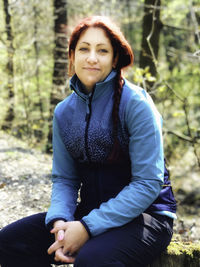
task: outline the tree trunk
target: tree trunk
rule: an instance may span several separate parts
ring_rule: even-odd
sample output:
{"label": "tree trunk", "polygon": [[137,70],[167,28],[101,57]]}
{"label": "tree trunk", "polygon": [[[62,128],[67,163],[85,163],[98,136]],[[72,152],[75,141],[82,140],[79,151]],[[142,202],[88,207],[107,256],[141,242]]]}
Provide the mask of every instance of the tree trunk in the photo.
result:
{"label": "tree trunk", "polygon": [[40,51],[38,31],[38,25],[40,13],[40,11],[37,6],[37,4],[34,4],[33,6],[34,20],[34,40],[35,60],[35,72],[36,86],[37,96],[38,94],[37,102],[34,103],[34,110],[40,109],[39,110],[39,115],[38,119],[35,120],[34,124],[38,125],[37,126],[33,131],[37,141],[40,142],[41,142],[44,136],[44,131],[43,127],[45,118],[43,104],[43,98],[41,93],[40,82],[40,57]]}
{"label": "tree trunk", "polygon": [[49,126],[49,130],[47,143],[46,150],[47,152],[51,152],[52,148],[52,123],[53,111],[57,103],[61,101],[66,94],[65,90],[66,86],[67,72],[67,0],[54,0],[54,14],[55,22],[54,26],[55,36],[54,59],[54,63],[53,80],[52,89],[50,99],[50,107]]}
{"label": "tree trunk", "polygon": [[38,34],[38,19],[39,13],[36,5],[33,6],[34,18],[34,45],[35,55],[36,71],[35,69],[36,87],[38,88],[36,88],[38,95],[38,103],[35,104],[36,107],[39,107],[40,114],[40,118],[44,121],[44,113],[42,101],[39,76],[40,76],[39,58],[40,55],[39,55]]}
{"label": "tree trunk", "polygon": [[126,0],[126,13],[127,11],[126,19],[128,19],[128,24],[127,31],[129,31],[125,34],[128,36],[130,42],[132,43],[133,37],[132,39],[133,29],[133,25],[131,21],[132,13],[131,9],[130,0]]}
{"label": "tree trunk", "polygon": [[[162,23],[160,19],[160,11],[161,1],[159,0],[145,0],[144,11],[143,23],[142,27],[143,31],[142,40],[141,50],[139,62],[140,67],[144,69],[145,67],[149,66],[149,70],[151,74],[151,75],[155,77],[157,73],[156,65],[156,61],[158,57],[159,47],[159,40],[160,32],[162,28]],[[149,86],[152,86],[152,83],[149,83]]]}
{"label": "tree trunk", "polygon": [[4,130],[10,130],[12,126],[12,120],[13,122],[15,116],[14,113],[14,78],[13,59],[14,52],[13,43],[13,37],[11,25],[11,16],[9,12],[9,5],[8,0],[4,0],[3,3],[4,7],[5,21],[7,38],[7,42],[6,42],[8,58],[6,69],[7,69],[8,79],[6,89],[8,92],[8,100],[9,106],[4,119],[3,123],[1,127]]}

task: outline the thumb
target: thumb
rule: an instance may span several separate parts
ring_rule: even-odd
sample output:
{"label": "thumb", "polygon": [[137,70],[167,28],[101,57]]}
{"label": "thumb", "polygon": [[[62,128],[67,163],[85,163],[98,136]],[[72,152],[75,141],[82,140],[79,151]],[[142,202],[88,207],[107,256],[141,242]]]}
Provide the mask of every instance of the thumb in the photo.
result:
{"label": "thumb", "polygon": [[62,241],[64,238],[64,230],[59,230],[57,233],[57,239],[58,241]]}

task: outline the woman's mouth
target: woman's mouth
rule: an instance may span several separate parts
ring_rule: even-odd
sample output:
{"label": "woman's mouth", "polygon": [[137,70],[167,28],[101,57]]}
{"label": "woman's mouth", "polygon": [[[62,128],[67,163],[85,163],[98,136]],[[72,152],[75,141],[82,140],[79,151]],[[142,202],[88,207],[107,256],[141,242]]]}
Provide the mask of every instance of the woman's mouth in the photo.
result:
{"label": "woman's mouth", "polygon": [[86,67],[82,69],[84,69],[90,71],[99,71],[101,69],[98,68]]}

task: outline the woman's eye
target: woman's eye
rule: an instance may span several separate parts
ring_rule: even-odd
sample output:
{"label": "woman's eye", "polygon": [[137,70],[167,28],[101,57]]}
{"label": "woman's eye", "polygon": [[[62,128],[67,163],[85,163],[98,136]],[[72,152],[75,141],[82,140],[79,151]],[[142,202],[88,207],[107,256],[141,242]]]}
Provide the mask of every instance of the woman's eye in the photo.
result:
{"label": "woman's eye", "polygon": [[106,53],[109,52],[105,49],[100,49],[99,51],[102,53]]}
{"label": "woman's eye", "polygon": [[78,50],[83,51],[87,51],[89,49],[85,47],[82,47]]}

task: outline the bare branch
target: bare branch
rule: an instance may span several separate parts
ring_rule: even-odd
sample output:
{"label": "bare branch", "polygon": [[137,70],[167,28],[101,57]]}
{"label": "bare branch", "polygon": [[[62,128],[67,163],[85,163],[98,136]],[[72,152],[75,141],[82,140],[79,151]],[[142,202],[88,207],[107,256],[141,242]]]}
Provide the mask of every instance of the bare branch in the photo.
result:
{"label": "bare branch", "polygon": [[194,8],[192,4],[192,1],[190,0],[190,9],[191,17],[193,22],[195,33],[196,36],[199,44],[200,46],[200,33],[198,24]]}
{"label": "bare branch", "polygon": [[[182,97],[174,90],[173,89],[166,80],[163,80],[163,82],[173,93],[177,98],[178,100],[182,102],[183,108],[185,115],[186,124],[188,132],[188,136],[181,133],[179,133],[175,131],[167,131],[167,133],[173,134],[178,137],[178,138],[191,143],[194,151],[195,156],[197,160],[198,165],[200,168],[200,157],[199,157],[196,145],[200,144],[200,140],[193,136],[190,123],[188,111],[188,105],[187,98]],[[155,55],[153,48],[151,44],[151,39],[155,29],[156,13],[156,7],[158,4],[158,0],[156,0],[155,3],[153,10],[152,17],[152,25],[151,30],[149,34],[146,39],[147,41],[152,58],[157,73],[159,76],[158,69],[158,62]],[[197,38],[200,45],[200,33],[198,29],[198,25],[194,9],[190,0],[191,5],[190,8],[191,15],[195,30],[195,34]],[[188,53],[187,52],[186,57],[193,60],[199,60],[199,51],[198,51],[194,53],[196,54]],[[184,29],[187,30],[189,29]]]}
{"label": "bare branch", "polygon": [[1,36],[0,34],[0,40],[6,48],[6,43],[4,39],[3,41],[3,38]]}
{"label": "bare branch", "polygon": [[191,138],[190,136],[187,136],[181,133],[176,131],[167,130],[163,131],[168,134],[170,134],[174,135],[180,139],[184,141],[186,141],[190,143],[193,143],[200,144],[200,140]]}
{"label": "bare branch", "polygon": [[176,30],[189,32],[193,32],[193,28],[192,30],[191,27],[180,27],[172,25],[165,23],[163,23],[163,27],[170,28]]}
{"label": "bare branch", "polygon": [[195,157],[196,155],[197,162],[200,168],[200,156],[199,158],[198,153],[196,147],[196,141],[192,134],[191,127],[190,128],[190,123],[188,111],[188,102],[186,97],[184,100],[183,107],[183,109],[185,113],[185,118],[188,131],[188,134],[192,141],[192,145],[194,150]]}
{"label": "bare branch", "polygon": [[163,82],[167,87],[167,88],[171,90],[176,97],[182,102],[184,102],[184,99],[179,95],[177,93],[170,85],[167,81],[163,80]]}
{"label": "bare branch", "polygon": [[159,0],[156,0],[154,7],[153,12],[152,23],[152,27],[150,32],[146,39],[151,53],[154,65],[155,65],[156,71],[157,73],[157,62],[158,62],[155,55],[153,48],[150,41],[152,36],[154,32],[155,27],[156,15],[156,9],[155,7],[157,7],[158,1]]}

